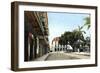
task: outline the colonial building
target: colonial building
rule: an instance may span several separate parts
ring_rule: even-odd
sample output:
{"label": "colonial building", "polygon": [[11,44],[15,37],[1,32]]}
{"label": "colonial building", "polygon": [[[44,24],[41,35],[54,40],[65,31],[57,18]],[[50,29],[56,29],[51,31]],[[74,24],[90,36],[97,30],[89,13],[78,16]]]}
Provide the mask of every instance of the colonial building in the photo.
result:
{"label": "colonial building", "polygon": [[48,37],[49,33],[48,26],[48,17],[46,12],[41,12],[29,11],[25,11],[24,14],[24,46],[25,44],[24,49],[24,60],[27,61],[33,60],[44,55],[44,54],[48,53],[49,49],[49,42]]}
{"label": "colonial building", "polygon": [[55,37],[52,41],[52,47],[51,48],[53,52],[72,52],[73,51],[73,47],[72,49],[71,45],[69,45],[69,43],[65,45],[63,45],[59,44],[60,37]]}

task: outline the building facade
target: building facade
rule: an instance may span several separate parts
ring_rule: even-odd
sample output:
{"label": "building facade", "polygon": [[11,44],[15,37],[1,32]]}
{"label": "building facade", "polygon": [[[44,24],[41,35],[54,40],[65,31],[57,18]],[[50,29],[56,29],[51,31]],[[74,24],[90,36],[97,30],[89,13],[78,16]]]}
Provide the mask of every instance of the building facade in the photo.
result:
{"label": "building facade", "polygon": [[39,57],[43,56],[44,54],[48,53],[49,49],[49,41],[48,37],[49,33],[48,24],[48,17],[46,12],[41,12],[29,11],[25,11],[24,14],[24,61],[29,61],[34,60]]}

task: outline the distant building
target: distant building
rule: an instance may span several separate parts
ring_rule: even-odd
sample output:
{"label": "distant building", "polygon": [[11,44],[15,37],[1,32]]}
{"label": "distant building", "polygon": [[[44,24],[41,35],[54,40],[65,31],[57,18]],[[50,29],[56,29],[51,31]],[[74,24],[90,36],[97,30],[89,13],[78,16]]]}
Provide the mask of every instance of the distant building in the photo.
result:
{"label": "distant building", "polygon": [[73,50],[74,49],[70,46],[72,45],[69,45],[69,43],[65,45],[63,45],[59,44],[60,37],[55,37],[52,41],[52,47],[51,48],[53,52],[62,52],[60,51],[65,52],[72,52]]}
{"label": "distant building", "polygon": [[59,51],[59,47],[58,49],[59,46],[58,43],[59,45],[59,39],[60,41],[59,37],[57,37],[53,39],[52,42],[52,51]]}
{"label": "distant building", "polygon": [[25,44],[24,49],[25,49],[24,52],[24,60],[27,61],[33,60],[44,55],[44,54],[48,53],[49,49],[49,42],[48,37],[49,33],[48,26],[48,19],[47,12],[41,12],[29,11],[25,11],[24,14],[24,46]]}

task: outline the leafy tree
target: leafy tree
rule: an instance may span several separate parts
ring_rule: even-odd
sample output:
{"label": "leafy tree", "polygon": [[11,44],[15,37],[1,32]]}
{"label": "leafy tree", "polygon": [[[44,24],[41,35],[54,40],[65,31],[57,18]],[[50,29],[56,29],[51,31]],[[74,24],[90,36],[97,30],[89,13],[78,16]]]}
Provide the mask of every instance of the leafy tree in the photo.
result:
{"label": "leafy tree", "polygon": [[79,28],[71,32],[69,31],[64,32],[64,34],[62,34],[60,38],[59,43],[65,45],[66,43],[67,45],[69,41],[70,45],[72,45],[76,42],[75,41],[79,40],[79,39],[84,41],[84,37],[82,33],[84,33],[82,32],[86,33],[80,29],[82,29],[80,26]]}
{"label": "leafy tree", "polygon": [[72,32],[68,31],[65,32],[65,33],[61,35],[59,43],[64,45],[67,44],[69,43],[67,42],[72,42]]}
{"label": "leafy tree", "polygon": [[86,37],[85,41],[85,45],[88,45],[90,48],[90,37]]}

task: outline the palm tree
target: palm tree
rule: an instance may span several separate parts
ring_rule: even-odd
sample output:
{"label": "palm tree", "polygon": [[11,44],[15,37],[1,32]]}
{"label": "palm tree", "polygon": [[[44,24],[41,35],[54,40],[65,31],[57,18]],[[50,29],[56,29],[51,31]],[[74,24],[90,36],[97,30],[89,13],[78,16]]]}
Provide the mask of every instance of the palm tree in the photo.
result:
{"label": "palm tree", "polygon": [[[82,30],[83,28],[83,26],[78,26],[78,29],[75,29],[73,32],[75,41],[74,39],[74,47],[75,47],[79,48],[79,52],[80,51],[82,44],[84,40],[83,32],[85,35],[86,32]],[[76,45],[75,46],[75,44],[76,44]]]}
{"label": "palm tree", "polygon": [[90,27],[90,17],[86,17],[85,19],[84,17],[85,22],[83,26],[87,26],[87,29],[91,28]]}
{"label": "palm tree", "polygon": [[83,32],[85,35],[86,32],[82,30],[83,28],[83,26],[80,27],[79,25],[77,30],[76,28],[73,32],[75,33],[75,37],[78,37],[80,40],[83,35]]}

